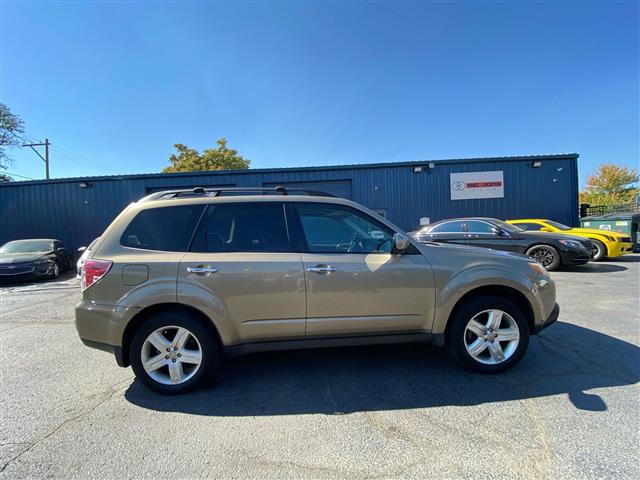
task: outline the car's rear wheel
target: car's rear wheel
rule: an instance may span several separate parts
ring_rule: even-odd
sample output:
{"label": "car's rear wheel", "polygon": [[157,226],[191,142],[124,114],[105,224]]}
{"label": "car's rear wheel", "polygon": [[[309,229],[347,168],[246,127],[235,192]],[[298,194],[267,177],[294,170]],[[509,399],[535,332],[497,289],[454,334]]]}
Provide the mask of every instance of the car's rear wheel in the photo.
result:
{"label": "car's rear wheel", "polygon": [[219,350],[217,343],[208,330],[197,320],[184,313],[162,313],[152,317],[139,328],[132,340],[130,348],[130,361],[137,378],[146,386],[161,393],[171,394],[187,392],[210,380],[218,362]]}
{"label": "car's rear wheel", "polygon": [[553,247],[546,245],[536,245],[527,250],[526,255],[533,259],[544,266],[546,270],[551,271],[555,270],[560,266],[561,260],[559,252]]}
{"label": "car's rear wheel", "polygon": [[595,253],[593,257],[594,262],[595,261],[599,261],[604,259],[607,255],[607,250],[606,245],[602,242],[598,240],[593,239],[592,242],[594,244],[595,248]]}
{"label": "car's rear wheel", "polygon": [[510,300],[495,296],[483,296],[473,298],[457,309],[451,319],[447,334],[447,342],[455,358],[463,365],[471,370],[483,373],[499,373],[515,365],[523,356],[527,348],[529,340],[529,330],[526,317],[520,308]]}

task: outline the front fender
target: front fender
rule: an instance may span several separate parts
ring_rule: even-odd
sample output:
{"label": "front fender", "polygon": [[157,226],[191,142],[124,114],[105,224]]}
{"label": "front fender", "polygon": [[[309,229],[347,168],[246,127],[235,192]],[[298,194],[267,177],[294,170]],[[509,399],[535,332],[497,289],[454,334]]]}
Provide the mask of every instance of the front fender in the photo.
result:
{"label": "front fender", "polygon": [[541,315],[539,302],[535,299],[538,294],[539,287],[536,282],[536,275],[529,276],[524,273],[514,269],[499,265],[485,265],[472,265],[456,271],[447,279],[439,279],[442,283],[438,282],[440,286],[436,297],[437,313],[433,328],[433,333],[444,333],[448,321],[454,308],[462,297],[476,289],[483,287],[507,287],[517,291],[527,298],[533,309],[535,317]]}

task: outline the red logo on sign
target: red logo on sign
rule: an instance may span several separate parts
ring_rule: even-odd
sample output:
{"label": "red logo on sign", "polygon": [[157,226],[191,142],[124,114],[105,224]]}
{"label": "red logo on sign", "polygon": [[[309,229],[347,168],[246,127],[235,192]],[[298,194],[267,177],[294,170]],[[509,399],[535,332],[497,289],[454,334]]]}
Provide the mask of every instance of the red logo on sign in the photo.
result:
{"label": "red logo on sign", "polygon": [[499,187],[503,186],[501,181],[497,181],[495,182],[476,182],[466,183],[466,188],[480,188],[495,187]]}

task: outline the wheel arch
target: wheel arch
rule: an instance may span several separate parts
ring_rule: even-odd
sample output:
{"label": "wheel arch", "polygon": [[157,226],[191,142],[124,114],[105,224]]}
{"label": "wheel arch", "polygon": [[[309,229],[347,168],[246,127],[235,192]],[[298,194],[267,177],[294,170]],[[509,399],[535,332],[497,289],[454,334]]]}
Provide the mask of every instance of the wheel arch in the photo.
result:
{"label": "wheel arch", "polygon": [[489,285],[475,288],[467,292],[461,297],[457,301],[449,315],[445,329],[445,342],[448,337],[449,329],[453,321],[451,321],[462,306],[472,298],[487,296],[496,296],[508,299],[521,308],[525,315],[530,335],[534,330],[534,326],[535,318],[533,308],[529,301],[523,293],[516,289],[508,286],[500,285]]}
{"label": "wheel arch", "polygon": [[208,330],[220,345],[222,344],[220,335],[217,328],[212,320],[200,310],[191,306],[179,303],[160,303],[146,307],[136,314],[128,323],[123,333],[122,342],[122,366],[126,367],[130,365],[129,353],[131,342],[136,331],[152,316],[156,314],[172,312],[188,315],[197,320]]}

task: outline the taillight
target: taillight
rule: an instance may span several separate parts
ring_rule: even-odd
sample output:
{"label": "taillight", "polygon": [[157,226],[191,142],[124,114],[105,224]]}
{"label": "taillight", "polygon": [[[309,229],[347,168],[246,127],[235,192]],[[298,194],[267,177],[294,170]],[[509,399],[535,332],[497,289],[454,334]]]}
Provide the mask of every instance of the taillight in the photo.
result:
{"label": "taillight", "polygon": [[108,272],[112,265],[111,261],[106,260],[86,259],[83,266],[82,283],[82,290],[85,290],[101,279]]}

